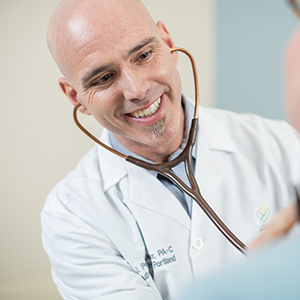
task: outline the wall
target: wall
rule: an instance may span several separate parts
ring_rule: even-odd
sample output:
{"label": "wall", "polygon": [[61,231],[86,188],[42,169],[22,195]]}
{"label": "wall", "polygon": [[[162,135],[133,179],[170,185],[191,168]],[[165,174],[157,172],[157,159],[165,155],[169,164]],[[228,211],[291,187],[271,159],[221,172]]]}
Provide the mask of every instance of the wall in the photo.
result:
{"label": "wall", "polygon": [[[213,53],[214,42],[214,1],[210,0],[166,1],[141,0],[149,10],[155,21],[162,20],[170,33],[177,47],[182,47],[189,51],[193,56],[195,60],[199,77],[200,95],[200,103],[205,106],[212,106],[214,96],[213,91],[214,51]],[[179,54],[178,68],[182,77],[183,92],[188,96],[194,99],[194,88],[190,62],[183,54]]]}
{"label": "wall", "polygon": [[284,119],[285,115],[283,105],[282,59],[286,42],[298,22],[286,1],[262,0],[216,0],[216,17],[215,66],[216,81],[215,86],[215,106],[239,112],[250,112],[259,114],[266,117]]}
{"label": "wall", "polygon": [[[67,99],[60,90],[57,83],[60,74],[47,49],[45,35],[48,21],[59,0],[0,0],[0,27],[1,45],[0,66],[1,101],[0,120],[1,124],[0,137],[1,142],[0,171],[1,186],[0,235],[1,242],[0,255],[0,299],[11,300],[55,300],[60,298],[50,276],[50,266],[41,244],[40,214],[47,194],[56,182],[72,169],[83,154],[94,144],[76,128],[72,119],[72,108]],[[203,105],[210,105],[212,98],[212,13],[212,1],[206,0],[169,1],[153,0],[144,0],[156,20],[163,19],[178,45],[187,48],[195,55],[202,83]],[[184,80],[184,91],[193,98],[193,88],[190,83],[189,75],[190,69],[183,64],[181,73]],[[98,136],[102,129],[89,118],[81,116],[81,120]],[[184,57],[179,59],[184,63]]]}

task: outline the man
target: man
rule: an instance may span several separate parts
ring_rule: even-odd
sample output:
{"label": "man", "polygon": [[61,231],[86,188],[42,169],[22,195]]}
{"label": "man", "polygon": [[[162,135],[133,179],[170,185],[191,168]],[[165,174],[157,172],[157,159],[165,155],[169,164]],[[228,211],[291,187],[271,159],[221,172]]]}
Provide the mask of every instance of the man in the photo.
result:
{"label": "man", "polygon": [[298,27],[293,34],[290,39],[288,43],[286,48],[284,69],[285,71],[285,82],[286,90],[285,94],[287,114],[291,122],[296,129],[300,132],[300,69],[300,27]]}
{"label": "man", "polygon": [[[197,278],[203,276],[225,264],[241,259],[242,255],[225,239],[196,204],[165,178],[134,165],[100,147],[96,146],[83,158],[75,169],[53,189],[48,198],[42,214],[43,243],[51,261],[53,278],[63,299],[173,299],[183,287]],[[186,138],[193,113],[193,108],[189,100],[182,96],[180,78],[176,68],[177,55],[169,50],[176,45],[162,22],[155,24],[139,0],[64,0],[56,9],[49,23],[48,42],[50,50],[65,78],[59,80],[60,86],[73,105],[81,103],[81,112],[92,115],[104,128],[102,141],[122,153],[139,157],[157,163],[164,162],[178,155],[186,143]],[[265,120],[255,116],[246,115],[242,116],[229,112],[200,108],[197,145],[192,154],[196,177],[203,196],[224,221],[243,242],[248,243],[266,226],[271,215],[281,207],[295,200],[295,187],[300,181],[300,169],[294,167],[300,164],[300,144],[295,132],[285,123]],[[172,170],[184,180],[184,167],[180,165]]]}

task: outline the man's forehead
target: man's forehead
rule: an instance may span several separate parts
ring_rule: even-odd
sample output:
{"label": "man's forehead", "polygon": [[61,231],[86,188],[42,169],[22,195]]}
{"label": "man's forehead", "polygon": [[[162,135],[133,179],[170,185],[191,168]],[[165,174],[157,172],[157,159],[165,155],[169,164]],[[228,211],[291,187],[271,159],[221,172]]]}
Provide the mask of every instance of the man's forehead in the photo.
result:
{"label": "man's forehead", "polygon": [[[141,31],[146,28],[153,33],[156,28],[154,22],[148,12],[139,0],[88,0],[64,0],[62,6],[58,8],[54,15],[55,22],[50,26],[50,50],[61,68],[69,74],[72,68],[74,72],[74,60],[81,60],[86,58],[87,52],[82,49],[97,47],[107,48],[112,50],[120,47],[124,50],[128,45],[128,50],[131,45],[122,44],[122,39],[128,32]],[[73,4],[69,8],[67,5],[69,2]]]}
{"label": "man's forehead", "polygon": [[70,40],[73,40],[75,52],[78,51],[76,56],[80,61],[88,55],[96,52],[109,54],[115,52],[125,55],[132,53],[134,47],[138,47],[146,39],[152,38],[154,36],[158,37],[158,32],[154,22],[151,20],[144,19],[141,15],[135,16],[127,14],[123,12],[121,14],[117,14],[119,18],[112,18],[113,16],[109,18],[100,16],[94,19],[81,18],[77,18],[69,22],[69,31],[71,36]]}
{"label": "man's forehead", "polygon": [[137,27],[147,23],[153,25],[154,23],[148,12],[139,0],[110,0],[78,1],[79,3],[76,9],[74,7],[68,18],[61,17],[66,20],[68,29],[70,34],[76,37],[84,32],[88,34],[92,34],[94,30],[96,33],[99,28],[103,34],[114,31],[122,30],[128,26],[136,25]]}
{"label": "man's forehead", "polygon": [[137,23],[135,20],[127,23],[123,22],[121,27],[116,23],[112,23],[105,25],[101,22],[93,24],[92,28],[83,21],[81,25],[77,23],[73,25],[72,31],[74,34],[72,37],[74,45],[73,49],[73,53],[76,53],[76,60],[81,62],[84,60],[93,60],[93,55],[105,55],[108,59],[115,54],[124,56],[128,56],[132,54],[142,47],[140,46],[151,42],[158,42],[159,34],[156,26],[151,26],[144,22]]}

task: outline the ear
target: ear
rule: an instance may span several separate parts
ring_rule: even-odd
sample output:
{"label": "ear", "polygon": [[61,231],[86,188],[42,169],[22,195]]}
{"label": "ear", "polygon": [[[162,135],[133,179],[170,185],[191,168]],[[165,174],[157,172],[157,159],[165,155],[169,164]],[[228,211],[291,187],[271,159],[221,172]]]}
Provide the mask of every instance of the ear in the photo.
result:
{"label": "ear", "polygon": [[[176,46],[168,31],[162,21],[158,21],[157,25],[156,26],[158,30],[160,33],[161,37],[165,43],[169,48],[173,48],[176,47]],[[177,63],[177,52],[172,52],[172,56],[175,63],[176,65]]]}
{"label": "ear", "polygon": [[91,114],[88,110],[83,104],[78,97],[78,93],[77,92],[68,81],[66,78],[59,78],[59,80],[58,81],[61,88],[64,93],[68,98],[74,107],[79,101],[81,104],[79,111],[87,115],[91,115]]}

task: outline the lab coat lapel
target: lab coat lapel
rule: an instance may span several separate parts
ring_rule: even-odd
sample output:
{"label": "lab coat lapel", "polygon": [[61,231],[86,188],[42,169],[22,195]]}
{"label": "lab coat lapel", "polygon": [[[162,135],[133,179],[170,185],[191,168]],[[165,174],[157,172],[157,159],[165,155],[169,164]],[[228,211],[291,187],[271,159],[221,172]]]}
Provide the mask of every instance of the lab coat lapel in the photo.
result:
{"label": "lab coat lapel", "polygon": [[[101,161],[110,162],[108,163],[103,163],[99,165],[101,176],[103,191],[107,190],[118,182],[120,182],[122,178],[128,176],[128,193],[124,191],[124,197],[123,201],[135,212],[136,207],[132,207],[132,203],[150,210],[154,213],[162,214],[175,220],[187,228],[190,228],[190,219],[186,212],[177,198],[154,176],[144,169],[133,164],[99,146],[98,150]],[[109,138],[107,130],[104,129],[102,134],[101,139],[106,145],[110,146]]]}
{"label": "lab coat lapel", "polygon": [[[144,208],[151,210],[155,214],[160,214],[170,218],[180,223],[184,226],[189,229],[190,227],[190,218],[181,204],[177,198],[154,176],[147,171],[139,167],[129,163],[127,166],[129,174],[129,194],[128,205],[132,206],[132,203]],[[152,219],[155,220],[155,215]]]}
{"label": "lab coat lapel", "polygon": [[[218,162],[211,151],[203,141],[199,140],[198,143],[197,160],[197,164],[195,172],[195,176],[202,196],[209,205],[210,205],[211,200],[216,192],[225,175],[225,169],[223,165]],[[199,228],[203,227],[203,217],[205,222],[207,217],[203,211],[198,204],[194,200],[193,204],[192,215],[192,219],[191,238],[194,239],[196,235]]]}
{"label": "lab coat lapel", "polygon": [[[99,161],[99,168],[101,175],[101,179],[103,188],[103,192],[104,192],[114,185],[127,175],[128,171],[125,166],[126,162],[125,159],[120,157],[115,154],[110,152],[106,149],[98,145]],[[101,141],[105,144],[110,147],[109,135],[107,130],[103,128],[103,132],[101,136]]]}
{"label": "lab coat lapel", "polygon": [[197,161],[195,173],[202,196],[206,199],[211,199],[215,193],[226,173],[226,168],[217,153],[222,152],[228,155],[234,155],[236,148],[234,143],[226,130],[214,115],[210,109],[201,108],[199,114],[199,131],[198,138]]}
{"label": "lab coat lapel", "polygon": [[[209,110],[202,108],[201,107],[199,117],[199,131],[197,145],[197,161],[195,175],[201,194],[208,203],[209,205],[220,186],[222,181],[226,175],[226,168],[220,159],[217,154],[221,151],[229,155],[234,155],[236,148],[232,140],[225,129],[214,116],[211,115]],[[200,207],[194,202],[192,217],[193,221],[193,228],[199,228],[202,219],[203,213]]]}
{"label": "lab coat lapel", "polygon": [[226,170],[222,163],[218,161],[214,155],[213,151],[208,148],[204,141],[200,139],[198,140],[197,159],[197,163],[195,172],[195,176],[202,196],[206,199],[211,199],[215,193],[219,186],[225,175]]}

